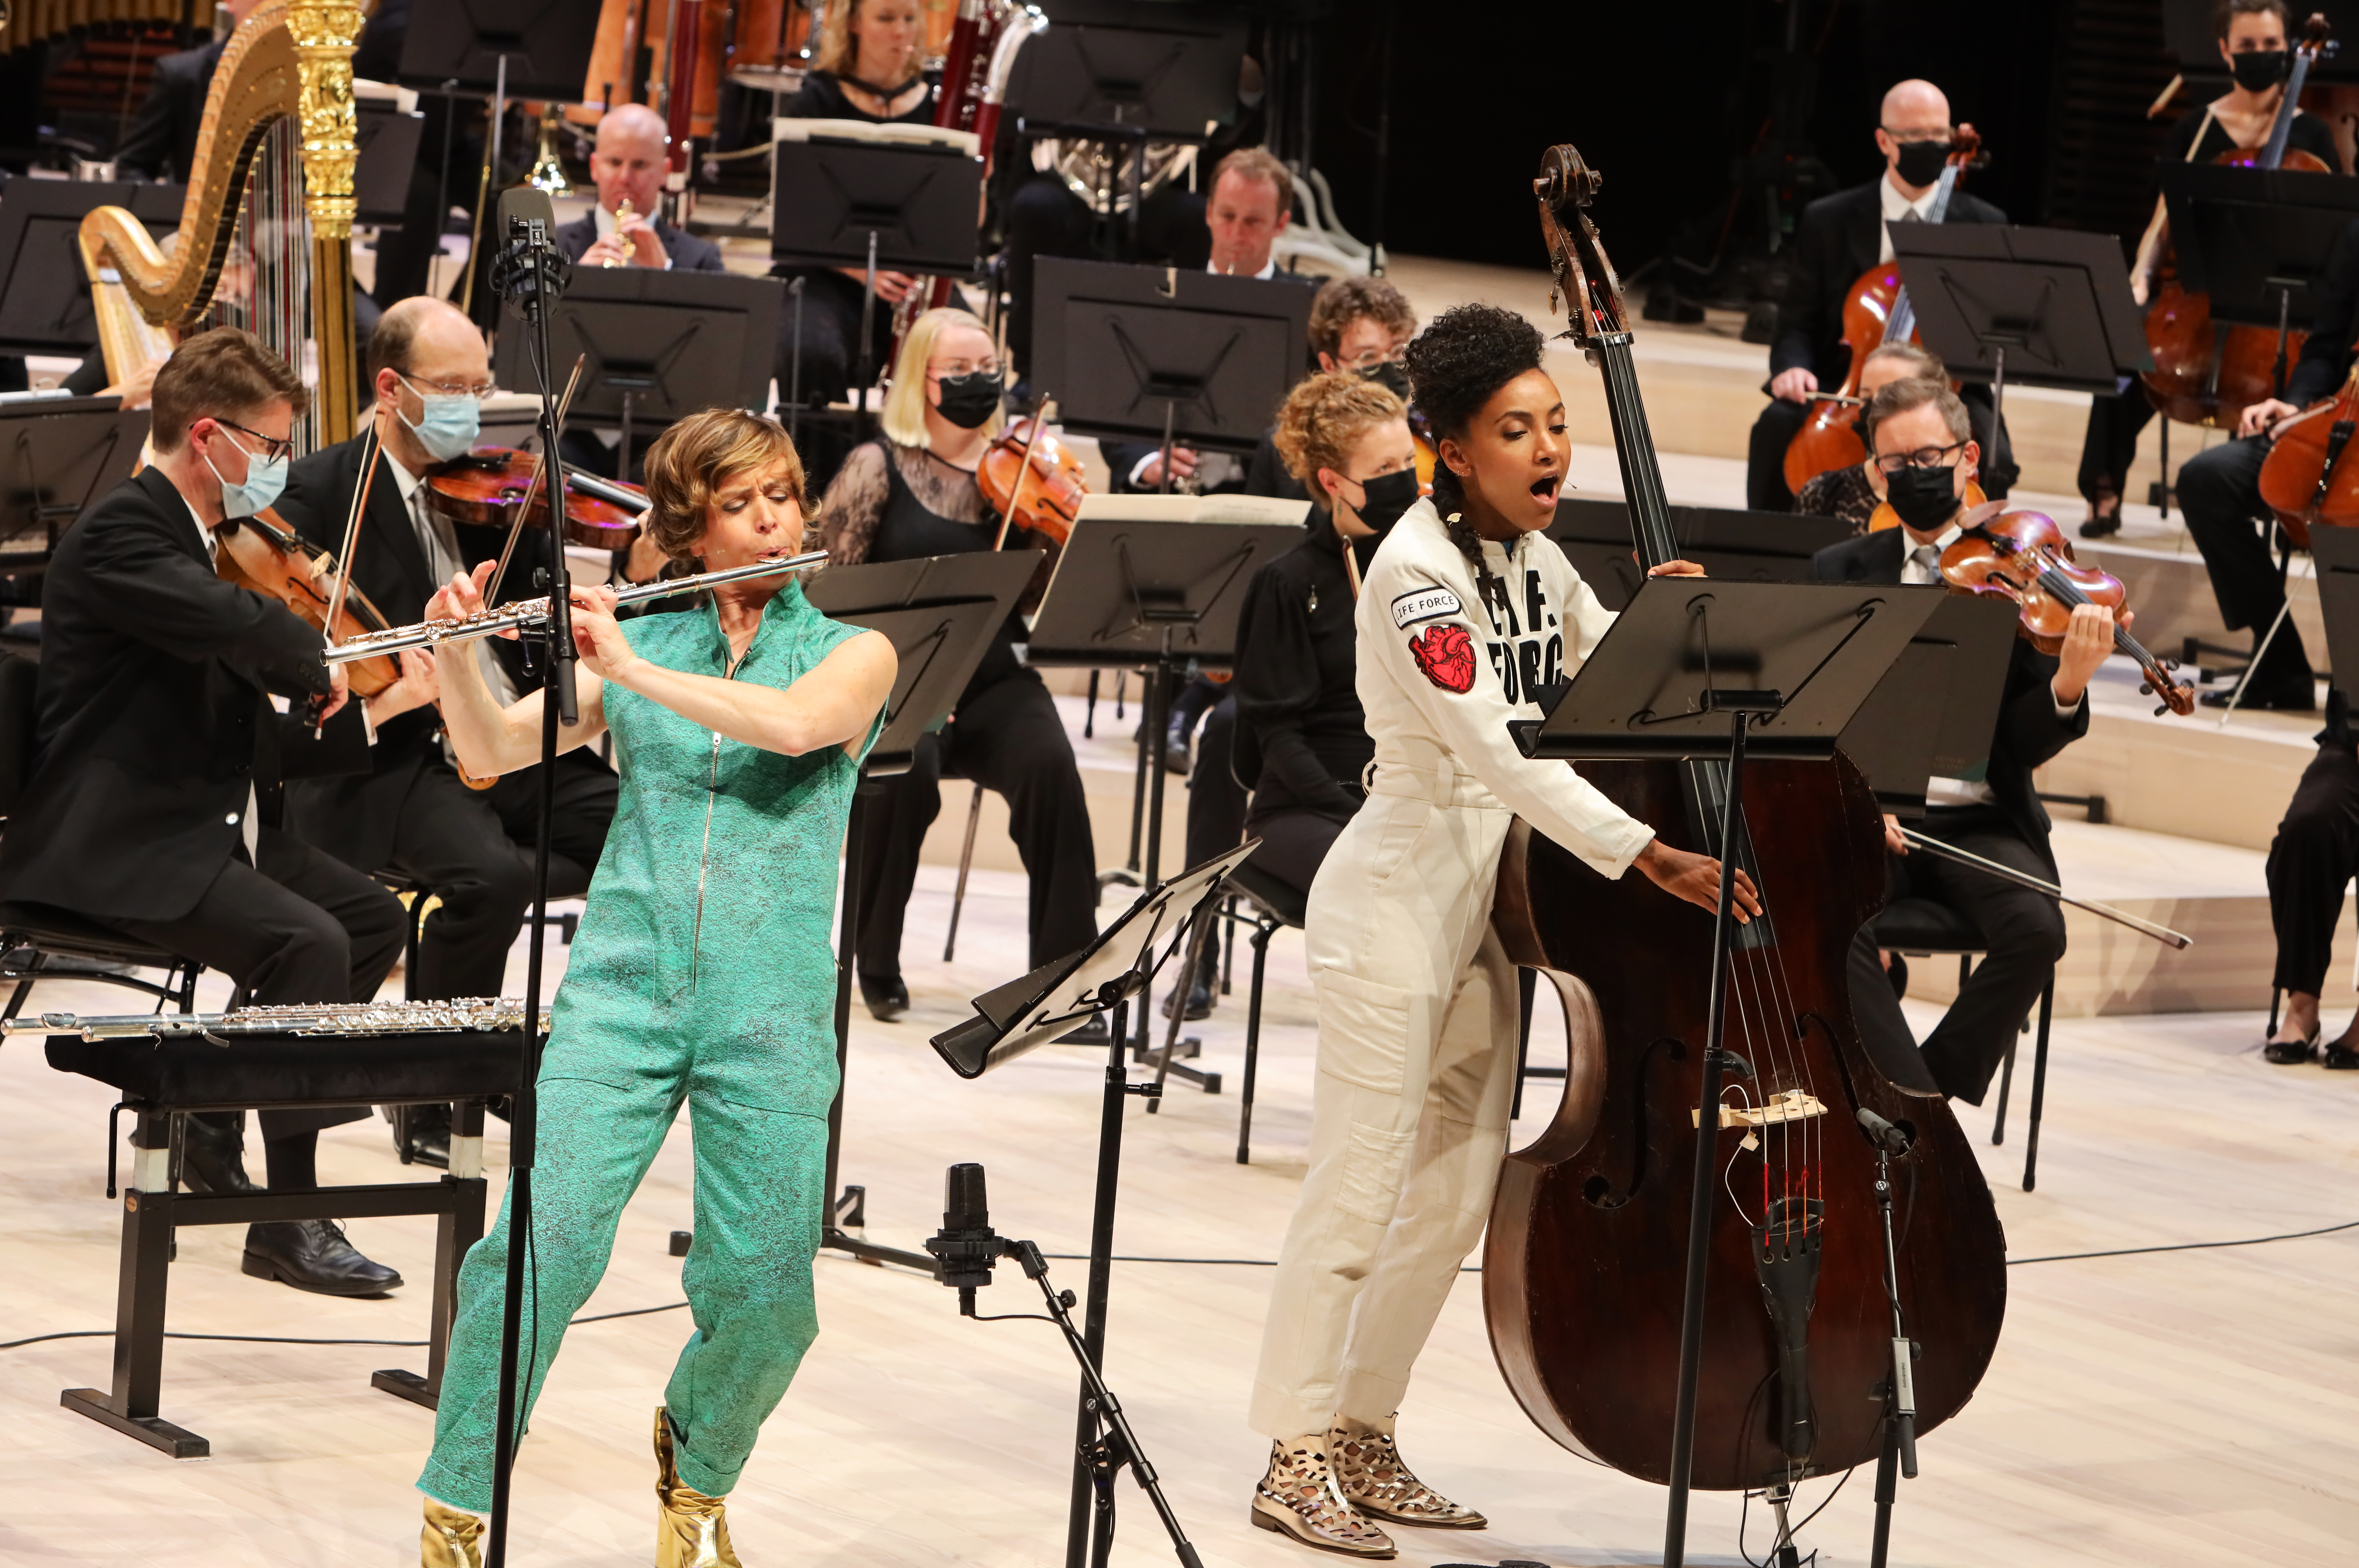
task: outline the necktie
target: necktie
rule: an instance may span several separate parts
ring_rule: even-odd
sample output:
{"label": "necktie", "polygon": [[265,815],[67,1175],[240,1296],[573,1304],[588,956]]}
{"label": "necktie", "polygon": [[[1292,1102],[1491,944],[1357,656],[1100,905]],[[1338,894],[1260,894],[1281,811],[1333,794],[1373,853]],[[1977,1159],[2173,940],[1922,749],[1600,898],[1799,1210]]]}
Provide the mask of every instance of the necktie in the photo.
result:
{"label": "necktie", "polygon": [[1930,584],[1939,580],[1938,553],[1932,546],[1920,546],[1911,551],[1909,558],[1915,576],[1914,581],[1922,584]]}

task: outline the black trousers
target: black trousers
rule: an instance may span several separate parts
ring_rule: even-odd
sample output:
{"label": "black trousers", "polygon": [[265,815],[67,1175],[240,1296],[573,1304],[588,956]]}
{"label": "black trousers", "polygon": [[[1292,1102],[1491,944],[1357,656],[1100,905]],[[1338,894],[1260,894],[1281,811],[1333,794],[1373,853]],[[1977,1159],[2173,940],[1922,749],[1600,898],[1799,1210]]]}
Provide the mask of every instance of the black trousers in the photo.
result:
{"label": "black trousers", "polygon": [[[1006,256],[1011,300],[1007,335],[1011,353],[1022,373],[1030,374],[1036,260],[1041,255],[1092,256],[1099,218],[1058,176],[1036,173],[1017,186],[1006,203]],[[1139,209],[1137,254],[1120,255],[1121,236],[1126,233],[1127,215],[1109,220],[1116,231],[1116,259],[1166,263],[1188,270],[1201,270],[1210,259],[1210,233],[1204,223],[1205,198],[1180,186],[1168,185],[1150,195]]]}
{"label": "black trousers", "polygon": [[2271,845],[2266,870],[2277,947],[2273,983],[2283,990],[2321,995],[2347,886],[2359,869],[2359,758],[2350,747],[2321,746],[2303,774]]}
{"label": "black trousers", "polygon": [[[1978,1106],[2011,1043],[2047,987],[2067,944],[2061,908],[2052,898],[1965,865],[1922,852],[1887,859],[1888,899],[1917,896],[1956,909],[1973,921],[1991,946],[1920,1051],[1932,1085],[1951,1097]],[[1911,1036],[1880,969],[1872,940],[1854,944],[1849,963],[1854,1010],[1872,1055],[1897,1082]],[[1931,812],[1919,831],[1974,854],[2049,881],[2055,873],[2047,860],[1995,808]]]}
{"label": "black trousers", "polygon": [[2118,395],[2096,395],[2092,400],[2078,477],[2079,492],[2093,503],[2102,492],[2127,501],[2127,473],[2135,456],[2139,437],[2155,416],[2155,410],[2140,388],[2135,387]]}
{"label": "black trousers", "polygon": [[1037,966],[1081,948],[1096,935],[1096,862],[1087,802],[1069,738],[1052,699],[1037,673],[1024,669],[964,697],[943,732],[921,739],[909,772],[874,781],[875,793],[864,803],[856,957],[859,973],[879,979],[898,976],[904,921],[924,838],[940,811],[942,777],[964,778],[1004,795],[1010,810],[1009,832],[1031,881],[1027,924],[1030,965]]}
{"label": "black trousers", "polygon": [[1237,845],[1243,838],[1248,798],[1247,791],[1234,781],[1232,765],[1237,720],[1234,697],[1224,696],[1212,705],[1205,719],[1189,779],[1185,849],[1188,865],[1195,865]]}
{"label": "black trousers", "polygon": [[[136,937],[228,974],[250,1005],[338,1003],[373,999],[403,948],[405,911],[381,882],[266,825],[257,829],[255,860],[249,863],[242,848],[189,913],[168,921],[119,920],[108,923]],[[260,1111],[260,1129],[265,1139],[282,1138],[362,1119],[366,1108]]]}
{"label": "black trousers", "polygon": [[[2256,523],[2270,514],[2260,495],[2260,472],[2269,448],[2265,438],[2252,438],[2220,443],[2188,460],[2180,470],[2176,486],[2187,526],[2203,557],[2223,622],[2229,630],[2266,631],[2284,600],[2283,580],[2267,534]],[[2309,682],[2308,658],[2297,625],[2289,618],[2278,630],[2257,680]]]}
{"label": "black trousers", "polygon": [[[1755,511],[1789,512],[1794,495],[1786,484],[1783,469],[1787,449],[1806,420],[1811,406],[1772,397],[1756,418],[1748,441],[1746,505]],[[2012,460],[2011,440],[2004,423],[1997,425],[1995,440],[1989,439],[1994,413],[1986,386],[1969,386],[1962,395],[1976,438],[1985,449],[1978,481],[1986,496],[1995,499],[2006,497],[2018,473]]]}
{"label": "black trousers", "polygon": [[1287,807],[1272,813],[1248,816],[1245,834],[1264,840],[1253,858],[1256,867],[1306,892],[1347,821],[1301,807]]}
{"label": "black trousers", "polygon": [[[538,766],[506,776],[487,791],[470,791],[446,765],[433,764],[423,771],[402,804],[389,871],[422,884],[441,901],[421,927],[415,987],[420,999],[500,995],[504,989],[508,954],[534,896],[534,847],[538,827]],[[549,891],[552,897],[578,896],[586,892],[615,807],[618,781],[595,752],[585,748],[563,754],[557,761]]]}

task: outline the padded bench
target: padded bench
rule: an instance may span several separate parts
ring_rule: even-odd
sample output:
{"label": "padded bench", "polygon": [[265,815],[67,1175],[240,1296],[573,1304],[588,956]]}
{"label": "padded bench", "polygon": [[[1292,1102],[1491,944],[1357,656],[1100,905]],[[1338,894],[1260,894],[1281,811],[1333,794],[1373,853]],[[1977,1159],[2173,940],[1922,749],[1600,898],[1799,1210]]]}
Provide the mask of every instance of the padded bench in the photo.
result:
{"label": "padded bench", "polygon": [[[429,1358],[424,1376],[396,1368],[374,1373],[372,1386],[430,1408],[436,1404],[455,1306],[458,1266],[485,1228],[486,1184],[482,1174],[483,1121],[486,1101],[515,1093],[519,1082],[519,1035],[506,1030],[345,1036],[275,1034],[168,1039],[49,1036],[45,1052],[51,1066],[109,1084],[136,1115],[131,1178],[123,1190],[124,1225],[111,1390],[68,1389],[60,1403],[184,1460],[209,1456],[209,1442],[158,1415],[168,1275],[177,1227],[417,1215],[439,1216]],[[451,1169],[440,1180],[213,1195],[179,1194],[175,1185],[182,1117],[190,1112],[453,1103]]]}

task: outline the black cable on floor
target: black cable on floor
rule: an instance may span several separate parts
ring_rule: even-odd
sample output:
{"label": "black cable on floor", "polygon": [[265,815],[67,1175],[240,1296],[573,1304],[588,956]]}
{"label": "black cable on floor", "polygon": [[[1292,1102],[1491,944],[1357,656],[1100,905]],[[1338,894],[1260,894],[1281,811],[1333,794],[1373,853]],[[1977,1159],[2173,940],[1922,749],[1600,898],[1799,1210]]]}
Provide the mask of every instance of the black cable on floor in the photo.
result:
{"label": "black cable on floor", "polygon": [[2032,1257],[2008,1260],[2010,1265],[2114,1257],[2153,1253],[2241,1247],[2325,1236],[2359,1227],[2359,1219],[2306,1231],[2227,1240],[2191,1242]]}
{"label": "black cable on floor", "polygon": [[[403,1347],[425,1347],[431,1342],[365,1338],[317,1338],[250,1336],[167,1331],[162,1337],[178,1339],[323,1346],[372,1346]],[[685,1300],[672,1303],[574,1317],[569,1326],[684,1309],[690,1304]],[[0,1351],[48,1341],[78,1337],[113,1337],[116,1330],[59,1331],[0,1344]]]}

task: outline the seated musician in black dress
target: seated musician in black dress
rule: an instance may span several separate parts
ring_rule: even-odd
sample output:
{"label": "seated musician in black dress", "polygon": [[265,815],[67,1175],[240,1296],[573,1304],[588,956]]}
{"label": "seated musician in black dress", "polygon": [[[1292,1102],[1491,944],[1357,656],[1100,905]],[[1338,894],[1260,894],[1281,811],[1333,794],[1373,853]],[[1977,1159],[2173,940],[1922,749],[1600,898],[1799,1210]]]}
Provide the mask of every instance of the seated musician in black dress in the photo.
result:
{"label": "seated musician in black dress", "polygon": [[[1923,1046],[1920,1061],[1867,927],[1853,948],[1851,994],[1864,1041],[1889,1077],[1977,1104],[2020,1024],[2049,983],[2067,940],[2060,909],[2052,898],[1930,852],[1909,852],[1894,818],[1886,817],[1891,898],[1919,895],[1967,914],[1989,944],[1988,951]],[[2037,797],[2032,773],[2088,730],[2088,682],[2113,649],[2112,620],[2099,605],[2076,609],[2060,656],[2044,655],[2020,638],[2015,643],[1988,762],[1979,779],[1931,779],[1921,834],[2053,883],[2058,874],[2049,845],[2049,819]],[[1980,454],[1965,405],[1940,382],[1909,378],[1885,386],[1871,405],[1876,485],[1899,514],[1900,525],[1826,547],[1812,561],[1817,579],[1841,582],[1938,584],[1940,554],[1957,535],[1965,482],[1976,473]]]}
{"label": "seated musician in black dress", "polygon": [[[2267,1060],[2283,1065],[2303,1064],[2321,1055],[2321,1000],[2346,888],[2359,870],[2359,759],[2345,697],[2339,686],[2328,693],[2326,727],[2317,735],[2318,751],[2302,775],[2271,845],[2266,868],[2277,947],[2273,985],[2286,993],[2284,1012],[2263,1051]],[[2359,1069],[2359,1018],[2323,1048],[2324,1066],[2339,1070]]]}
{"label": "seated musician in black dress", "polygon": [[[422,1000],[504,995],[509,952],[534,895],[533,860],[538,826],[538,768],[504,775],[482,790],[462,782],[445,744],[430,665],[438,659],[474,658],[508,700],[534,684],[515,644],[493,639],[417,655],[429,671],[381,720],[367,772],[289,784],[286,808],[288,831],[348,865],[416,883],[440,902],[422,924],[413,989]],[[500,547],[502,535],[470,526],[468,538],[430,507],[427,478],[437,464],[472,450],[479,429],[479,399],[493,388],[482,339],[465,317],[446,302],[418,297],[388,310],[366,347],[378,453],[353,555],[353,583],[394,626],[419,622],[438,587]],[[616,805],[617,779],[595,748],[577,748],[557,760],[549,894],[575,898],[586,892]],[[294,464],[279,514],[315,545],[341,556],[353,503],[364,481],[362,437],[318,450]],[[447,1162],[448,1107],[408,1108],[397,1120],[397,1141],[406,1154],[436,1165]],[[516,561],[529,563],[547,545],[538,530],[519,541]],[[526,597],[529,568],[512,565],[506,597]]]}
{"label": "seated musician in black dress", "polygon": [[[2176,162],[2211,162],[2234,150],[2259,150],[2269,139],[2283,100],[2288,64],[2288,9],[2284,0],[2224,0],[2218,9],[2219,52],[2231,72],[2232,87],[2223,97],[2187,111],[2178,119],[2158,156],[2153,210],[2129,276],[2133,296],[2141,307],[2149,302],[2170,246],[2166,203],[2160,192],[2160,167]],[[2127,474],[2141,433],[2156,414],[2143,389],[2135,385],[2120,395],[2093,397],[2078,480],[2079,489],[2090,504],[2090,515],[2079,532],[2095,538],[2116,532]],[[2331,124],[2297,107],[2288,124],[2287,149],[2314,156],[2329,171],[2343,172],[2342,159]]]}
{"label": "seated musician in black dress", "polygon": [[[780,118],[854,120],[876,124],[932,124],[935,91],[922,72],[923,19],[919,0],[851,0],[826,9],[810,68],[798,92],[780,103]],[[865,289],[865,268],[777,265],[772,276],[804,279],[799,383],[805,402],[822,404],[847,398],[859,357],[859,335]],[[890,352],[892,311],[918,280],[904,273],[881,269],[876,276],[876,306],[871,326],[870,365],[881,372]],[[781,313],[776,374],[782,399],[795,383],[792,302]]]}
{"label": "seated musician in black dress", "polygon": [[[1939,88],[1924,81],[1906,81],[1890,89],[1884,99],[1875,140],[1886,165],[1875,180],[1821,198],[1805,208],[1797,229],[1777,337],[1770,356],[1769,402],[1754,426],[1749,444],[1746,505],[1756,510],[1788,511],[1792,498],[1782,471],[1788,446],[1807,417],[1812,394],[1839,389],[1849,369],[1850,351],[1843,341],[1843,306],[1854,286],[1866,271],[1895,254],[1888,230],[1893,223],[1925,220],[1932,205],[1953,133],[1948,100]],[[1952,192],[1944,222],[2006,223],[2003,211],[1961,188]],[[2006,494],[2011,473],[2002,427],[1998,457],[1985,467],[1982,488],[1993,497]],[[1966,394],[1980,428],[1989,429],[1992,411],[1986,389],[1974,387]]]}
{"label": "seated musician in black dress", "polygon": [[[68,910],[226,974],[252,1005],[338,1003],[373,999],[402,947],[403,909],[373,879],[256,817],[257,799],[281,776],[367,768],[368,729],[343,672],[324,665],[320,633],[277,603],[216,575],[217,531],[277,499],[295,420],[310,398],[297,373],[241,330],[222,328],[187,338],[155,378],[152,465],[113,489],[66,533],[44,578],[37,730],[31,778],[0,839],[0,899]],[[252,1225],[245,1243],[244,1271],[327,1294],[377,1295],[400,1284],[399,1274],[362,1256],[330,1219]],[[271,1187],[315,1187],[317,1131],[367,1114],[343,1109],[259,1113]],[[201,1190],[238,1190],[246,1184],[237,1156],[242,1114],[192,1119],[189,1174]],[[294,712],[276,712],[271,694],[294,699]]]}
{"label": "seated musician in black dress", "polygon": [[[1086,796],[1062,719],[1039,676],[1021,664],[1013,646],[1025,633],[1013,614],[995,638],[940,733],[922,739],[909,772],[886,780],[866,811],[858,915],[857,975],[864,1001],[879,1019],[897,1018],[909,1004],[899,964],[903,921],[926,831],[939,813],[940,777],[968,778],[1006,798],[1011,836],[1029,877],[1029,963],[1036,966],[1080,948],[1095,935],[1096,862]],[[883,438],[854,449],[826,492],[819,523],[832,560],[845,565],[991,550],[1000,529],[975,481],[975,468],[1002,420],[1002,369],[992,338],[980,320],[962,310],[935,309],[920,315],[905,340],[883,414]]]}
{"label": "seated musician in black dress", "polygon": [[[1872,478],[1873,460],[1865,458],[1858,464],[1825,470],[1807,481],[1796,495],[1791,511],[1801,515],[1838,517],[1851,524],[1854,534],[1864,534],[1881,501]],[[1872,403],[1875,394],[1892,382],[1910,375],[1944,382],[1945,370],[1938,357],[1911,343],[1886,343],[1871,351],[1862,368],[1859,395]],[[1864,439],[1867,437],[1864,411],[1859,427]]]}
{"label": "seated musician in black dress", "polygon": [[[1197,863],[1251,836],[1264,839],[1253,864],[1286,883],[1306,892],[1333,841],[1365,797],[1360,776],[1374,754],[1355,686],[1354,605],[1359,568],[1385,533],[1419,497],[1415,447],[1403,401],[1380,380],[1348,369],[1309,376],[1293,389],[1279,413],[1274,438],[1286,465],[1314,503],[1302,541],[1256,571],[1242,611],[1233,696],[1214,711],[1191,783],[1187,855]],[[1216,975],[1210,950],[1187,1001],[1191,1019],[1210,1014]],[[1203,773],[1211,767],[1250,787],[1250,798],[1208,788]]]}

